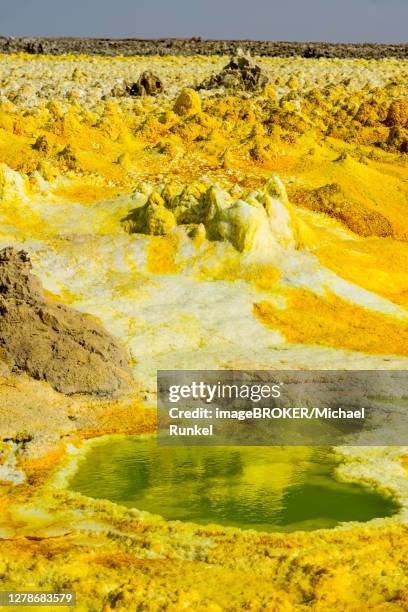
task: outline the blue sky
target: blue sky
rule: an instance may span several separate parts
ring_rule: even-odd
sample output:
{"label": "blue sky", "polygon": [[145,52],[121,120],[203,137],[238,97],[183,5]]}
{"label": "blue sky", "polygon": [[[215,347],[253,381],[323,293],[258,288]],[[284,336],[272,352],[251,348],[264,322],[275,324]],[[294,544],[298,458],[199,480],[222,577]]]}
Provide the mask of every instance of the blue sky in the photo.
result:
{"label": "blue sky", "polygon": [[53,36],[138,37],[177,37],[202,36],[208,38],[242,38],[307,41],[362,42],[407,42],[408,0],[0,0],[0,35]]}

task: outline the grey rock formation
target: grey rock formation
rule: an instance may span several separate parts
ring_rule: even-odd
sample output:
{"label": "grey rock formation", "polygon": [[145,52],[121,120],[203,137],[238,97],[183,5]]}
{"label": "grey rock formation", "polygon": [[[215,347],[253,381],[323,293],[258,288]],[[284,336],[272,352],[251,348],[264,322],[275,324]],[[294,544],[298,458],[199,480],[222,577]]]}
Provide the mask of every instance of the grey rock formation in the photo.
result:
{"label": "grey rock formation", "polygon": [[198,89],[206,89],[223,88],[229,90],[243,91],[252,92],[261,90],[267,84],[267,78],[263,73],[260,67],[252,61],[250,57],[240,52],[230,60],[230,61],[219,73],[212,76],[199,85]]}

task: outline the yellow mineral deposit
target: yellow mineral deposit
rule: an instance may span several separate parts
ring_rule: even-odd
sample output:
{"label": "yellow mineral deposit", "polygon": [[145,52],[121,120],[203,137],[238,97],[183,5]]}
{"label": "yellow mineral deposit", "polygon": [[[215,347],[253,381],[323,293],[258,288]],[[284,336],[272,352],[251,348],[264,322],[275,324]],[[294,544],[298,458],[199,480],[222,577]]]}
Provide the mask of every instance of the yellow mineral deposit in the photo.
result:
{"label": "yellow mineral deposit", "polygon": [[[257,58],[263,77],[251,93],[233,90],[216,77],[228,62],[227,57],[163,57],[139,58],[57,57],[16,55],[0,57],[0,246],[26,250],[49,298],[94,316],[127,349],[136,388],[120,399],[61,395],[46,382],[15,374],[6,360],[0,362],[1,402],[0,410],[2,503],[0,569],[5,589],[77,589],[78,611],[107,610],[239,610],[380,610],[402,611],[408,607],[408,593],[401,569],[408,552],[406,519],[408,507],[405,448],[342,449],[344,478],[368,481],[397,499],[402,509],[395,517],[308,534],[266,534],[170,521],[64,490],[55,484],[55,471],[69,458],[80,460],[82,440],[110,433],[129,434],[154,432],[155,375],[158,368],[306,368],[407,369],[408,344],[407,86],[408,66],[406,60],[353,60]],[[246,479],[265,478],[255,471],[244,474]]]}

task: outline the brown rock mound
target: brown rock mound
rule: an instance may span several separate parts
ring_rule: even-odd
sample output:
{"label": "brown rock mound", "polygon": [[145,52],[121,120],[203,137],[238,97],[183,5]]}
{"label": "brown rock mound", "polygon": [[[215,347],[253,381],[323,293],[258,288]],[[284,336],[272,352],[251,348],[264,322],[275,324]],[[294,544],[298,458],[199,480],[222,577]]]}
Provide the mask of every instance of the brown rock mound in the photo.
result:
{"label": "brown rock mound", "polygon": [[60,304],[55,304],[44,297],[41,281],[31,273],[31,263],[27,253],[9,247],[0,251],[0,352],[15,372],[26,372],[35,379],[48,381],[53,388],[65,394],[81,393],[105,396],[115,395],[128,389],[131,383],[131,377],[126,353],[119,343],[106,332],[101,325],[90,317]]}
{"label": "brown rock mound", "polygon": [[402,153],[408,153],[408,129],[401,128],[397,126],[391,127],[387,141],[387,144],[391,147]]}
{"label": "brown rock mound", "polygon": [[373,236],[382,237],[393,237],[393,229],[391,224],[387,218],[380,213],[370,209],[358,202],[348,200],[338,183],[331,183],[308,192],[307,190],[298,190],[291,195],[292,202],[298,205],[308,208],[313,211],[326,214],[345,224],[350,230],[359,235],[365,237]]}
{"label": "brown rock mound", "polygon": [[163,91],[163,85],[159,77],[150,71],[144,71],[140,76],[138,80],[134,83],[128,86],[128,92],[131,96],[156,95]]}
{"label": "brown rock mound", "polygon": [[388,112],[386,119],[386,125],[392,127],[394,126],[404,128],[408,128],[408,98],[401,98],[403,99],[394,100],[389,107]]}
{"label": "brown rock mound", "polygon": [[239,51],[222,70],[220,73],[213,75],[208,79],[199,85],[197,89],[206,89],[223,88],[228,90],[232,90],[252,92],[261,90],[265,86],[268,81],[267,77],[263,73],[260,67],[253,62],[249,56],[245,55]]}

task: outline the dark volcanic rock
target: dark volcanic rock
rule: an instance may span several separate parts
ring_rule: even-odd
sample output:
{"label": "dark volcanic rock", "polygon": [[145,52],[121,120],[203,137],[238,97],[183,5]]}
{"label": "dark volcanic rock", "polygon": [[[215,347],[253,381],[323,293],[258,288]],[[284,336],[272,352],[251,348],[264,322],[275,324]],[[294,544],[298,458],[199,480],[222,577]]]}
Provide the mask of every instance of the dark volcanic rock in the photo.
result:
{"label": "dark volcanic rock", "polygon": [[222,69],[220,73],[213,75],[198,86],[198,89],[212,89],[222,87],[226,89],[232,90],[253,92],[261,90],[266,84],[268,79],[262,72],[261,68],[252,61],[250,57],[245,55],[241,52],[231,59],[229,63]]}
{"label": "dark volcanic rock", "polygon": [[126,352],[115,339],[111,337],[97,321],[88,316],[60,304],[54,303],[44,296],[41,281],[31,273],[31,263],[27,253],[9,247],[0,251],[0,350],[3,357],[16,372],[26,372],[35,379],[48,381],[53,388],[65,394],[82,393],[109,396],[126,391],[131,386],[131,376]]}
{"label": "dark volcanic rock", "polygon": [[408,44],[382,44],[368,43],[354,44],[314,42],[259,41],[253,40],[208,40],[197,37],[182,39],[108,39],[86,38],[26,38],[0,37],[0,53],[24,53],[57,55],[72,54],[83,54],[109,56],[130,56],[141,55],[145,56],[160,55],[226,55],[233,56],[241,48],[253,55],[276,57],[289,57],[296,56],[314,58],[324,57],[331,58],[354,58],[377,59],[388,57],[408,58]]}

